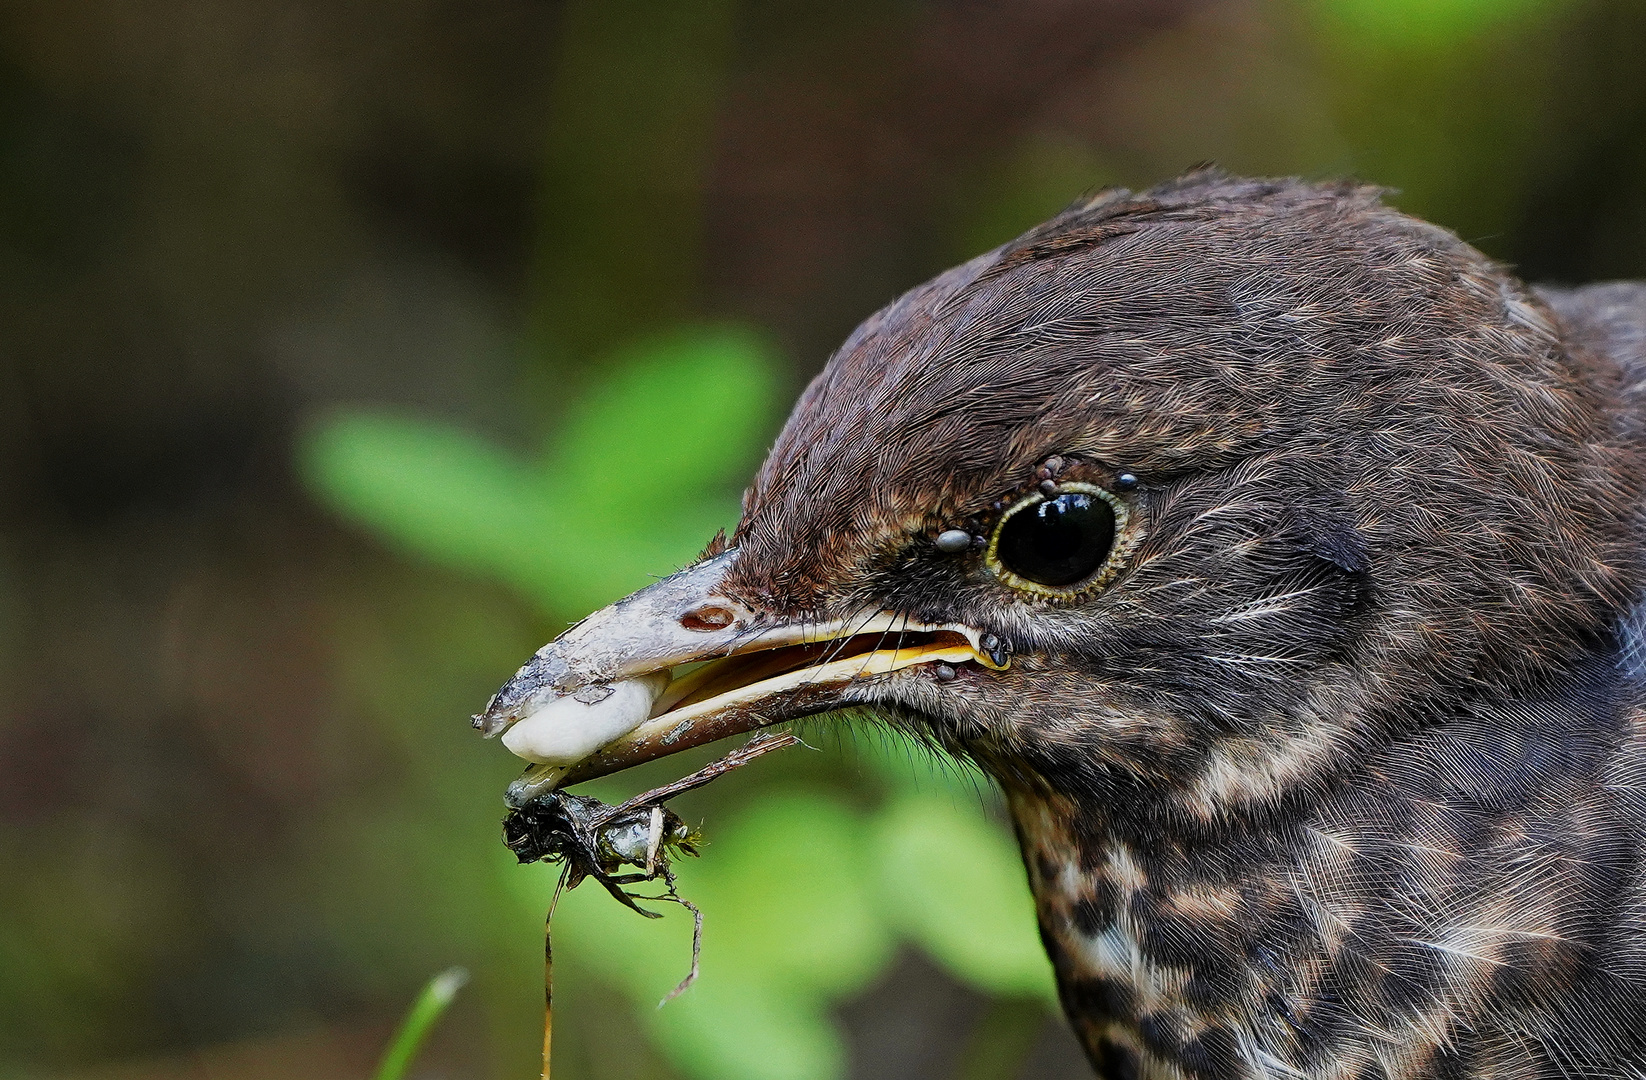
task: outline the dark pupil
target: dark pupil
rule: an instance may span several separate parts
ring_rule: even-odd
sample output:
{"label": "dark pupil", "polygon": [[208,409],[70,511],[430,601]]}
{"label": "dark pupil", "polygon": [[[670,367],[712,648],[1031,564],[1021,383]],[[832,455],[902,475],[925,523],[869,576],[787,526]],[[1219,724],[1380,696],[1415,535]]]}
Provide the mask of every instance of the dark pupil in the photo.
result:
{"label": "dark pupil", "polygon": [[1105,561],[1114,541],[1115,519],[1113,509],[1105,499],[1085,493],[1070,492],[1025,508],[1008,518],[1002,525],[995,552],[1002,566],[1024,579],[1047,586],[1067,586],[1093,575]]}

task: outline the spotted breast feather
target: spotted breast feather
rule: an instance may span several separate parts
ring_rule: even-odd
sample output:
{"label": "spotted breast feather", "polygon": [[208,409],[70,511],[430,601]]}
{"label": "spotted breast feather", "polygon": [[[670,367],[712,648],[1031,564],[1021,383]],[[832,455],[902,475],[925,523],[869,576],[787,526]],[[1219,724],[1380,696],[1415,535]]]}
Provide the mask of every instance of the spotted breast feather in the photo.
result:
{"label": "spotted breast feather", "polygon": [[1642,561],[1646,290],[1634,285],[1534,291],[1447,231],[1395,212],[1369,187],[1236,178],[1204,170],[1146,192],[1109,191],[911,291],[859,326],[804,394],[746,495],[741,522],[697,564],[587,619],[530,660],[475,721],[534,760],[522,797],[755,727],[828,712],[871,715],[980,765],[1001,787],[1016,827],[1067,1013],[1100,1073],[1111,1078],[1558,1079],[1646,1077],[1646,574]]}

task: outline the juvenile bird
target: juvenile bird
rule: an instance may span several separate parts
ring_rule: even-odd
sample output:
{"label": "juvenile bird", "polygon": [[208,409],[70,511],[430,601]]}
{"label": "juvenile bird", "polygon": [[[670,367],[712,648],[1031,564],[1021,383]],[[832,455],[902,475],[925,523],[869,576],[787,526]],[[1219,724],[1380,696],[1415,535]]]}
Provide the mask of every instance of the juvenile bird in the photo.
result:
{"label": "juvenile bird", "polygon": [[1067,1015],[1103,1077],[1376,1080],[1646,1078],[1646,606],[1642,511],[1646,464],[1646,286],[1531,289],[1449,232],[1393,211],[1368,186],[1243,179],[1203,170],[1145,192],[1109,191],[906,294],[859,326],[805,393],[747,493],[737,530],[691,567],[591,616],[537,653],[475,721],[534,761],[515,799],[762,725],[843,708],[870,712],[984,768],[1005,793]]}

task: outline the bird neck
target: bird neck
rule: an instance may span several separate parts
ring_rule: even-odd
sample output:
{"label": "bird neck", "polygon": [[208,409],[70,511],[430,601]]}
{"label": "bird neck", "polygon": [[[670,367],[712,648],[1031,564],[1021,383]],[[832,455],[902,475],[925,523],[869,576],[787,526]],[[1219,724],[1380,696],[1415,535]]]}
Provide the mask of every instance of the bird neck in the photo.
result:
{"label": "bird neck", "polygon": [[[1151,1078],[1359,1075],[1428,1076],[1442,1054],[1523,1001],[1528,987],[1566,986],[1594,966],[1595,938],[1615,910],[1620,864],[1618,791],[1646,780],[1646,719],[1629,706],[1641,691],[1618,656],[1596,656],[1563,685],[1513,700],[1477,698],[1434,710],[1363,753],[1276,792],[1264,810],[1203,817],[1162,796],[1117,807],[1028,786],[1006,788],[1044,935],[1068,1014],[1102,1075]],[[1619,774],[1641,775],[1619,787]]]}

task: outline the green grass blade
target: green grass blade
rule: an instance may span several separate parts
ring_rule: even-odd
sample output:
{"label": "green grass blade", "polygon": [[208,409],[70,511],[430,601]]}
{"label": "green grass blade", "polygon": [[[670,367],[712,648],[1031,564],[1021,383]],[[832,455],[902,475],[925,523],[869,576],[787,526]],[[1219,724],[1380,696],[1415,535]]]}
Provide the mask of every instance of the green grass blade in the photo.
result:
{"label": "green grass blade", "polygon": [[401,1080],[430,1031],[469,977],[467,970],[455,967],[438,974],[425,986],[399,1026],[374,1075],[374,1080]]}

